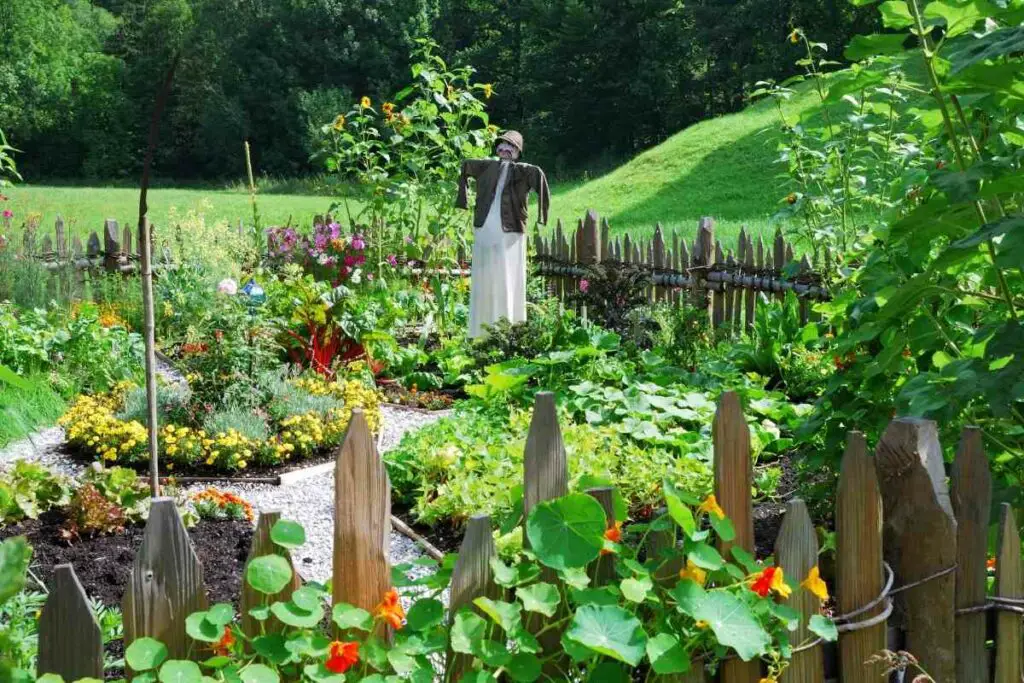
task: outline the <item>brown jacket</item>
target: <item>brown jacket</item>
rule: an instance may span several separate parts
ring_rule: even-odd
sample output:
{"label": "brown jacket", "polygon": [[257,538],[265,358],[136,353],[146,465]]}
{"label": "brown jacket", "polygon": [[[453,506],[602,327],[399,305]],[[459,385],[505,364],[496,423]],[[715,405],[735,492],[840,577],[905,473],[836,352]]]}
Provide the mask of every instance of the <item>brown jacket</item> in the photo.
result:
{"label": "brown jacket", "polygon": [[[547,224],[550,193],[545,173],[538,167],[520,162],[505,162],[511,164],[501,198],[501,222],[503,231],[522,233],[526,228],[528,196],[531,189],[536,191],[539,198],[539,224]],[[476,200],[474,214],[474,226],[478,228],[483,226],[496,191],[501,169],[501,161],[492,159],[474,159],[463,161],[456,203],[457,208],[467,209],[467,186],[469,177],[476,179]]]}

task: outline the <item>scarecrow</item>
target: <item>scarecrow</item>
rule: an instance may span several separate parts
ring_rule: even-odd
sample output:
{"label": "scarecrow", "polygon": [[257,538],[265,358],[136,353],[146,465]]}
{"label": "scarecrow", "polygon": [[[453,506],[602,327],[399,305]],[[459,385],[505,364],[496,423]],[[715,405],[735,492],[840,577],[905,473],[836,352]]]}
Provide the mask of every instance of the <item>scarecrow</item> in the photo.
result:
{"label": "scarecrow", "polygon": [[539,167],[518,161],[523,151],[523,138],[520,133],[510,130],[499,136],[495,150],[498,159],[475,159],[463,161],[456,206],[467,209],[467,185],[470,177],[476,180],[476,200],[473,220],[474,236],[472,258],[469,338],[480,337],[485,325],[491,325],[504,318],[513,323],[526,321],[526,233],[528,195],[532,189],[539,195],[539,224],[546,224],[550,199],[550,194],[545,174]]}

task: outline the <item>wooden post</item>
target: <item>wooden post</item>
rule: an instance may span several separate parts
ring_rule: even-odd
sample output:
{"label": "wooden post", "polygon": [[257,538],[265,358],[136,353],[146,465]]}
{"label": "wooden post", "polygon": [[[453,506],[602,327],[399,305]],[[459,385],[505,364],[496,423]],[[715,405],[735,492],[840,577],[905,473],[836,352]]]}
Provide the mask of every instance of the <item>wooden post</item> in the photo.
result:
{"label": "wooden post", "polygon": [[[712,299],[713,325],[716,329],[723,325],[725,318],[724,299],[725,301],[725,287],[724,283],[715,283],[715,289],[711,294]],[[714,249],[714,260],[712,265],[716,266],[724,262],[724,257],[721,244],[719,240],[715,240]]]}
{"label": "wooden post", "polygon": [[[752,334],[755,318],[755,307],[758,294],[756,288],[752,286],[746,289],[744,297],[745,301],[745,330],[748,334]],[[744,264],[747,271],[753,272],[755,267],[753,241],[748,235],[745,250],[745,259]]]}
{"label": "wooden post", "polygon": [[67,245],[65,239],[65,225],[62,218],[59,214],[55,221],[55,227],[56,247],[58,259],[64,258],[67,254]]}
{"label": "wooden post", "polygon": [[197,658],[204,658],[203,654],[193,647],[192,639],[185,634],[186,618],[193,613],[207,609],[208,605],[203,580],[203,570],[177,510],[173,497],[153,498],[141,546],[137,553],[122,602],[125,647],[130,646],[137,638],[150,637],[163,643],[168,649],[169,657],[175,659],[187,659],[190,653]]}
{"label": "wooden post", "polygon": [[692,296],[695,308],[706,314],[706,321],[711,322],[711,301],[706,285],[707,270],[711,266],[713,258],[714,240],[713,222],[711,218],[705,217],[700,220],[697,234],[694,244],[694,251],[691,257]]}
{"label": "wooden post", "polygon": [[[719,540],[719,549],[725,556],[734,544],[752,554],[755,550],[751,493],[752,475],[750,432],[737,394],[731,391],[723,393],[719,400],[712,428],[713,439],[715,491],[718,502],[735,527],[735,539],[731,542]],[[722,667],[721,683],[756,683],[761,679],[759,661],[744,662],[738,659],[725,661]]]}
{"label": "wooden post", "polygon": [[[663,271],[668,265],[666,257],[666,248],[663,231],[660,223],[656,225],[652,246],[652,263],[656,272]],[[659,302],[665,300],[667,289],[663,286],[656,286],[654,289],[654,300]]]}
{"label": "wooden post", "polygon": [[[452,575],[449,604],[449,613],[454,616],[461,608],[471,604],[475,598],[483,596],[495,598],[500,592],[492,581],[491,559],[496,556],[491,529],[490,517],[486,515],[478,515],[471,518],[467,526]],[[449,651],[447,668],[451,677],[446,676],[445,680],[459,681],[464,674],[471,668],[473,657],[469,655],[459,654]]]}
{"label": "wooden post", "polygon": [[881,487],[885,519],[884,528],[886,556],[895,573],[897,587],[924,581],[900,593],[896,600],[906,634],[906,649],[919,659],[923,668],[939,683],[955,683],[954,575],[952,571],[932,579],[937,574],[953,568],[957,558],[956,523],[946,485],[942,453],[934,422],[915,418],[900,418],[890,422],[876,450],[876,466]]}
{"label": "wooden post", "polygon": [[[782,526],[776,541],[775,552],[778,564],[793,584],[799,584],[818,563],[818,543],[815,529],[804,501],[795,498],[788,503]],[[794,654],[789,666],[785,669],[780,679],[784,683],[822,683],[824,676],[823,648],[819,645]],[[816,638],[807,626],[811,617],[819,613],[821,601],[808,590],[796,587],[786,604],[801,614],[798,629],[792,632],[791,641],[795,644],[800,644]]]}
{"label": "wooden post", "polygon": [[[951,476],[951,500],[957,523],[957,563],[955,595],[957,609],[976,607],[985,603],[987,590],[987,546],[992,494],[989,466],[983,448],[981,431],[976,427],[966,427],[962,433]],[[986,647],[986,613],[964,613],[956,616],[956,674],[958,683],[989,683],[989,665]]]}
{"label": "wooden post", "polygon": [[333,561],[333,604],[346,603],[372,612],[391,587],[390,568],[388,559],[391,530],[390,516],[391,508],[390,483],[362,409],[355,408],[343,442],[336,453],[335,484],[335,519]]}
{"label": "wooden post", "polygon": [[102,634],[87,597],[70,563],[55,566],[49,593],[39,619],[37,677],[47,674],[57,674],[67,681],[76,681],[83,678],[103,679],[103,649]]}
{"label": "wooden post", "polygon": [[101,252],[101,247],[98,235],[95,231],[92,231],[87,239],[86,246],[86,255],[89,260],[99,259]]}
{"label": "wooden post", "polygon": [[[1024,569],[1021,557],[1021,541],[1015,519],[1013,509],[1009,503],[1003,503],[1001,509],[998,552],[996,562],[996,597],[1021,601],[1024,597]],[[1024,666],[1024,631],[1021,614],[1003,610],[997,613],[995,677],[995,683],[1017,683],[1022,681],[1022,666]]]}
{"label": "wooden post", "polygon": [[152,281],[151,228],[148,218],[142,217],[139,225],[140,269],[144,315],[145,379],[146,385],[148,448],[150,463],[150,482],[151,494],[154,498],[160,495],[159,480],[157,388],[155,348],[155,322]]}
{"label": "wooden post", "polygon": [[[884,581],[882,529],[882,505],[874,463],[867,453],[864,435],[860,432],[849,432],[841,466],[836,505],[836,589],[839,612],[845,614],[862,608],[881,594]],[[882,624],[841,634],[839,640],[840,680],[844,683],[878,683],[885,669],[878,664],[866,664],[867,659],[886,647],[886,625]],[[866,620],[882,612],[884,604],[856,616],[857,620]]]}
{"label": "wooden post", "polygon": [[122,241],[122,251],[126,264],[130,263],[130,257],[132,253],[132,232],[129,226],[127,225],[123,228]]}
{"label": "wooden post", "polygon": [[599,218],[596,212],[589,209],[578,230],[578,246],[577,250],[578,260],[581,264],[589,265],[598,263],[601,259],[600,253]]}
{"label": "wooden post", "polygon": [[243,580],[240,598],[241,628],[246,635],[252,638],[261,634],[261,625],[268,634],[278,632],[285,626],[273,617],[262,623],[249,615],[250,610],[263,604],[266,598],[267,604],[280,601],[288,601],[294,591],[301,587],[301,580],[294,567],[291,556],[288,550],[271,542],[270,533],[273,526],[281,517],[280,511],[273,510],[259,513],[243,575],[244,577],[249,565],[254,559],[264,556],[274,554],[284,557],[292,568],[293,574],[292,580],[282,591],[268,597],[252,588]]}
{"label": "wooden post", "polygon": [[113,219],[106,219],[104,226],[104,267],[109,272],[118,272],[118,260],[120,253],[120,236],[117,221]]}
{"label": "wooden post", "polygon": [[[736,329],[733,324],[734,316],[734,301],[740,289],[731,284],[724,284],[722,293],[724,297],[724,319],[723,323],[731,332]],[[737,276],[736,265],[736,261],[731,250],[729,250],[726,257],[726,264],[728,267],[728,272]]]}
{"label": "wooden post", "polygon": [[[592,580],[592,585],[596,587],[603,586],[614,581],[616,576],[614,554],[605,555],[601,554],[591,565],[588,570]],[[608,529],[614,528],[616,523],[613,500],[613,488],[609,487],[590,488],[586,492],[602,505],[606,515]]]}

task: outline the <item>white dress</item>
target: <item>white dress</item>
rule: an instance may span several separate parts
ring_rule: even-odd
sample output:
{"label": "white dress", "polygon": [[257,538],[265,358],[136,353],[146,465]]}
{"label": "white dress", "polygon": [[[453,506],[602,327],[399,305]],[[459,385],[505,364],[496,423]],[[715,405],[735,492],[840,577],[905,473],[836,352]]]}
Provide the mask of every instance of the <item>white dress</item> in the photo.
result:
{"label": "white dress", "polygon": [[526,321],[526,233],[511,233],[503,231],[501,224],[501,195],[506,182],[511,162],[501,162],[502,166],[494,197],[483,226],[475,229],[471,269],[471,291],[469,321],[469,337],[474,338],[481,336],[484,325],[490,325],[504,318],[513,323]]}

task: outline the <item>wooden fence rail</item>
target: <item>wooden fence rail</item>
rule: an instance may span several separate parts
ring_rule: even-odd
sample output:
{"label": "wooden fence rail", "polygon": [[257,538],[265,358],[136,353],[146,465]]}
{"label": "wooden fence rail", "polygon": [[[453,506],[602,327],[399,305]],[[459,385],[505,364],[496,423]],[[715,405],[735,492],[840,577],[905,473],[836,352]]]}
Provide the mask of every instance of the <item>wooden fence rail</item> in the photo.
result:
{"label": "wooden fence rail", "polygon": [[[99,232],[91,231],[84,246],[77,234],[68,240],[63,219],[58,216],[55,222],[53,238],[49,234],[40,236],[39,224],[30,223],[25,226],[20,240],[10,246],[17,249],[22,257],[35,259],[52,272],[68,269],[78,271],[100,271],[127,274],[138,272],[139,257],[139,245],[135,229],[127,224],[122,230],[115,219],[107,219]],[[151,253],[160,254],[154,266],[168,266],[172,261],[170,250],[165,246],[160,250],[155,249],[155,239],[151,237],[154,248]],[[5,231],[10,232],[10,226],[5,224]]]}
{"label": "wooden fence rail", "polygon": [[[851,432],[843,458],[836,498],[836,576],[827,578],[835,596],[840,637],[837,644],[812,643],[798,651],[784,677],[786,683],[864,683],[880,681],[881,665],[865,662],[884,647],[908,649],[938,683],[1021,683],[1024,656],[1021,617],[1024,612],[1021,541],[1009,504],[1000,508],[994,590],[990,595],[985,588],[991,493],[988,466],[977,430],[967,427],[953,461],[950,495],[944,474],[942,448],[933,422],[902,418],[893,420],[870,457],[862,433]],[[356,411],[337,457],[333,598],[371,609],[391,583],[387,551],[390,485],[362,413]],[[191,611],[205,606],[201,569],[170,499],[155,500],[124,600],[126,642],[146,635],[164,640],[174,655],[205,659],[210,653],[186,646],[185,621]],[[69,565],[56,570],[51,593],[41,615],[39,673],[57,673],[70,680],[83,673],[97,677],[102,651],[84,594]],[[721,395],[713,426],[715,495],[737,530],[732,544],[754,552],[750,430],[738,396],[730,391]],[[538,393],[524,456],[524,509],[567,492],[568,465],[552,394]],[[457,605],[469,604],[476,596],[500,594],[490,580],[490,559],[494,553],[489,518],[482,516],[471,520],[453,573],[451,599]],[[804,502],[789,500],[774,554],[787,575],[798,581],[818,562],[818,540]],[[758,683],[763,673],[760,663],[728,660],[717,675],[721,683]],[[264,510],[249,558],[282,550],[267,542],[266,535],[275,512]],[[794,591],[789,605],[807,617],[822,607],[807,591]],[[688,674],[653,679],[701,683],[711,677],[697,661]],[[674,534],[660,533],[648,537],[651,551],[675,543]],[[471,662],[455,655],[447,661],[456,681]],[[675,568],[654,577],[666,587],[681,579]],[[589,492],[610,508],[611,490],[601,489]],[[600,582],[610,575],[599,565],[590,574]],[[557,647],[557,639],[549,629],[541,643]],[[253,621],[242,621],[242,629],[253,630]],[[793,639],[809,635],[802,629]]]}

